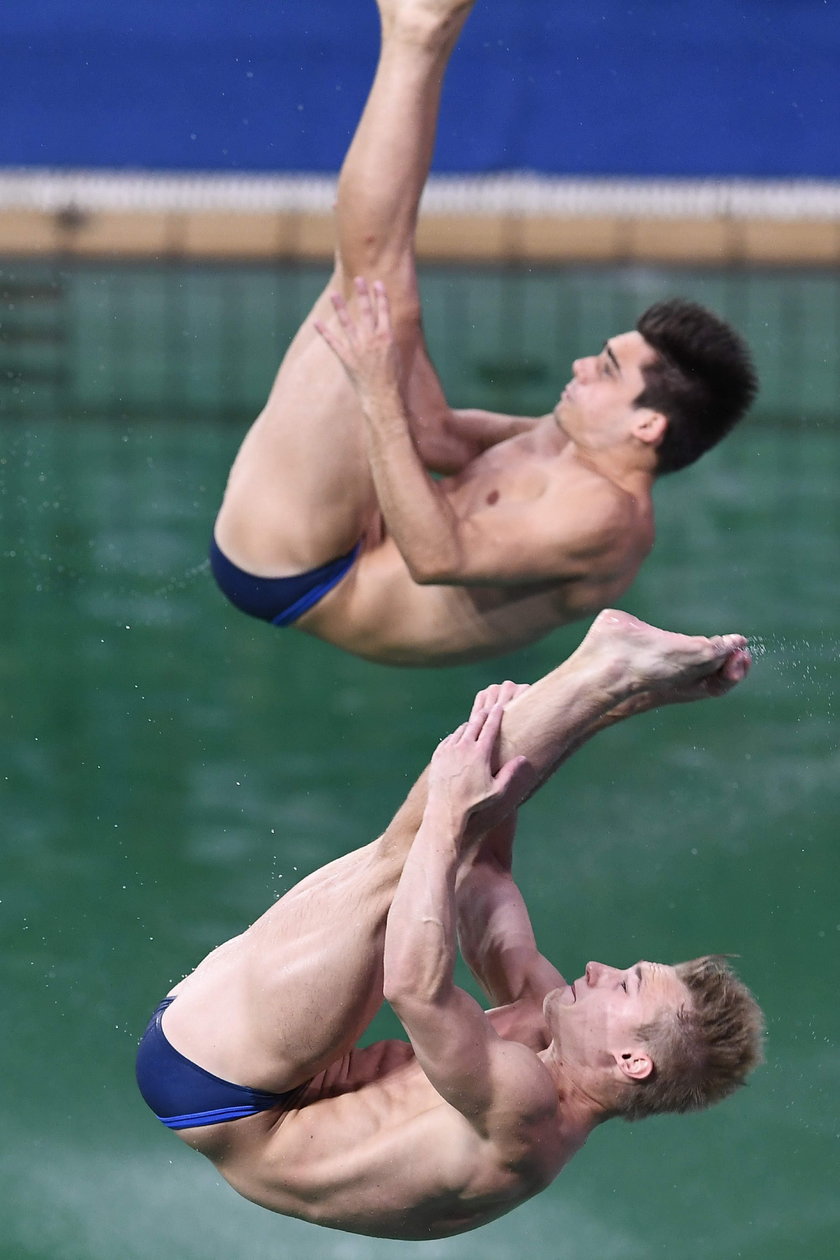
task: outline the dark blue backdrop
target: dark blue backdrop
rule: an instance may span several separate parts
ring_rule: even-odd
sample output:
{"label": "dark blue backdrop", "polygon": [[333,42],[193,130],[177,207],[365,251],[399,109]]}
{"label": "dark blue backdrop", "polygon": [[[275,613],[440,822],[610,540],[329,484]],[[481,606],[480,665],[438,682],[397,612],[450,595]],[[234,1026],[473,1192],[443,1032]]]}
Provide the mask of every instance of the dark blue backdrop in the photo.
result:
{"label": "dark blue backdrop", "polygon": [[[575,0],[479,0],[452,65],[436,167],[439,171],[470,172],[525,169],[582,175],[840,177],[840,3],[834,0]],[[155,169],[334,171],[338,167],[372,72],[377,28],[374,0],[52,0],[5,0],[0,20],[0,164]]]}

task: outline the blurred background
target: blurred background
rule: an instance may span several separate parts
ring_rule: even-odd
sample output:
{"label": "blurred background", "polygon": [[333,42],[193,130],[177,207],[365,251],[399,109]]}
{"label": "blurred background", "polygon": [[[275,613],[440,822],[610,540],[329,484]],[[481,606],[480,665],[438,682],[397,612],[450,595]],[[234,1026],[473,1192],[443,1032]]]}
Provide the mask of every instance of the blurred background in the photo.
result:
{"label": "blurred background", "polygon": [[[672,630],[749,633],[757,660],[748,683],[723,702],[654,714],[607,733],[589,746],[523,812],[517,871],[544,951],[572,977],[593,957],[618,964],[731,951],[769,1016],[768,1062],[735,1100],[702,1116],[605,1127],[546,1193],[480,1233],[437,1244],[378,1243],[277,1218],[241,1200],[149,1114],[133,1087],[133,1050],[154,1004],[213,945],[239,931],[297,878],[382,829],[439,738],[461,719],[475,690],[494,678],[535,679],[570,652],[585,624],[499,662],[442,671],[388,671],[234,613],[211,584],[204,555],[232,454],[264,399],[280,356],[329,272],[333,183],[376,62],[377,22],[373,0],[152,2],[36,0],[0,14],[0,523],[3,777],[1,914],[6,1103],[0,1200],[1,1260],[314,1257],[510,1257],[525,1246],[571,1260],[832,1259],[837,1253],[838,895],[837,594],[840,352],[840,12],[819,0],[714,0],[688,12],[662,0],[566,7],[549,0],[479,0],[452,63],[419,245],[429,346],[453,403],[543,412],[557,399],[575,355],[593,350],[658,298],[683,293],[723,313],[751,340],[764,386],[754,413],[712,454],[656,491],[660,541],[622,606]],[[373,1035],[396,1032],[385,1013]]]}

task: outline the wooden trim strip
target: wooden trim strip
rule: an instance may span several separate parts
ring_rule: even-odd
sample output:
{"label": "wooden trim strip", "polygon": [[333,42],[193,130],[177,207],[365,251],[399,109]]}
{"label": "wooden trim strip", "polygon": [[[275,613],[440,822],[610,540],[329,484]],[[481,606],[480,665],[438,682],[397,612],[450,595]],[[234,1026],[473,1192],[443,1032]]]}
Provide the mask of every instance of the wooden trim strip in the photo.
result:
{"label": "wooden trim strip", "polygon": [[[420,261],[502,264],[617,263],[683,264],[701,266],[766,264],[776,266],[840,266],[840,219],[819,217],[723,216],[516,213],[504,211],[492,213],[424,213],[418,231],[417,250]],[[165,260],[330,261],[333,251],[332,213],[300,210],[164,209],[47,210],[13,206],[0,209],[0,256]]]}

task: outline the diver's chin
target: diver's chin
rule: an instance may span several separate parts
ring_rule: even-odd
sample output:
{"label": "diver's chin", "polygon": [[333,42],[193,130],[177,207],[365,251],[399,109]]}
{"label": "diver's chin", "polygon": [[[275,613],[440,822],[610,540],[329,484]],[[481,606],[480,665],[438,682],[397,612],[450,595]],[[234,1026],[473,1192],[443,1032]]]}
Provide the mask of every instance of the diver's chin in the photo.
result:
{"label": "diver's chin", "polygon": [[555,407],[552,414],[555,422],[559,430],[567,436],[570,436],[564,418],[564,409],[562,397]]}
{"label": "diver's chin", "polygon": [[565,984],[546,995],[543,1006],[544,1014],[549,1023],[551,1012],[558,1007],[567,1007],[575,1004],[577,997],[574,984]]}

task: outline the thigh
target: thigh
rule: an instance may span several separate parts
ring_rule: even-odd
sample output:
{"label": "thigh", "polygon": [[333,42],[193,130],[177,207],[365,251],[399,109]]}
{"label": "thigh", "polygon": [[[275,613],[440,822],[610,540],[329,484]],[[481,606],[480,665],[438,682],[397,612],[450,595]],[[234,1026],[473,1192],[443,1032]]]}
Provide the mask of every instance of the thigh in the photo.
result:
{"label": "thigh", "polygon": [[[364,424],[357,397],[340,363],[314,328],[314,320],[332,318],[330,294],[338,288],[352,301],[352,284],[338,267],[284,356],[265,407],[245,437],[234,462],[216,524],[216,540],[229,559],[248,572],[265,577],[294,575],[324,564],[351,550],[377,515],[378,507],[366,452]],[[441,436],[449,410],[425,347],[413,268],[405,266],[384,277],[392,300],[392,315],[405,369],[404,387],[409,410],[417,419],[413,430],[421,458],[429,468],[447,467],[449,451],[441,452]]]}
{"label": "thigh", "polygon": [[281,363],[266,405],[246,436],[234,461],[216,525],[216,540],[231,560],[247,571],[266,577],[299,573],[321,565],[347,552],[359,539],[376,504],[365,451],[362,418],[355,394],[339,362],[314,329],[314,318],[327,318],[331,309],[328,296],[336,281],[335,276],[297,333]]}
{"label": "thigh", "polygon": [[177,1049],[209,1071],[240,1084],[277,1091],[289,1089],[312,1076],[353,1047],[382,1001],[382,965],[385,923],[398,876],[398,864],[377,842],[323,867],[291,890],[240,936],[217,949],[176,988],[177,1000],[165,1014],[165,1032]]}

